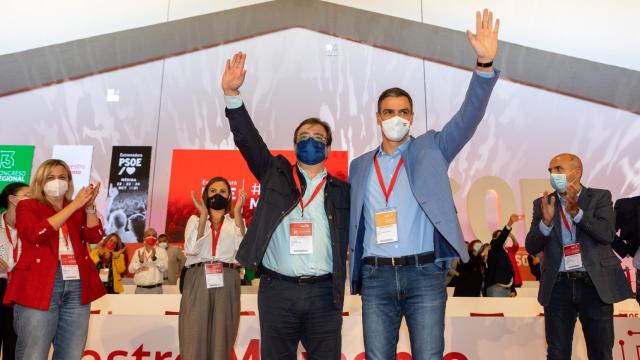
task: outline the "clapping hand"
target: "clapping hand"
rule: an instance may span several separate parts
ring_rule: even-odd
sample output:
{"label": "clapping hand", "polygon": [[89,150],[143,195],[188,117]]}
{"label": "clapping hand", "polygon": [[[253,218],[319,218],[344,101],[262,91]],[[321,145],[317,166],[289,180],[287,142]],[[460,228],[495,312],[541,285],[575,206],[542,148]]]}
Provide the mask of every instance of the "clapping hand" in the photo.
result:
{"label": "clapping hand", "polygon": [[197,197],[194,191],[191,191],[191,196],[195,207],[197,208],[199,212],[199,216],[201,219],[205,219],[208,215],[208,211],[207,207],[202,199]]}
{"label": "clapping hand", "polygon": [[547,226],[550,226],[555,213],[555,209],[556,197],[554,196],[549,196],[548,191],[544,191],[541,203],[542,219],[543,223]]}
{"label": "clapping hand", "polygon": [[73,205],[75,209],[80,209],[85,207],[91,200],[93,196],[93,191],[94,190],[89,187],[82,187],[78,192],[75,197],[71,203],[72,207]]}
{"label": "clapping hand", "polygon": [[101,184],[99,181],[95,186],[92,184],[88,187],[92,193],[92,195],[88,202],[87,202],[86,206],[91,207],[89,206],[93,206],[97,197],[98,196]]}
{"label": "clapping hand", "polygon": [[574,184],[568,184],[565,197],[566,201],[566,207],[571,216],[574,217],[576,216],[579,210],[578,203],[577,205],[578,199],[578,190]]}

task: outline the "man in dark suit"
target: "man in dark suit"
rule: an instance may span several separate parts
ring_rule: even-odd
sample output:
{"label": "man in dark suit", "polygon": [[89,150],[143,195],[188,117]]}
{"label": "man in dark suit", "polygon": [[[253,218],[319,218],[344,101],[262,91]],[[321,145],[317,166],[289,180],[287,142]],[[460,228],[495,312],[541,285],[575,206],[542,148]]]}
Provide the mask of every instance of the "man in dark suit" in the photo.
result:
{"label": "man in dark suit", "polygon": [[631,290],[618,260],[613,251],[611,245],[614,239],[614,214],[610,191],[585,187],[580,182],[583,172],[581,160],[574,154],[559,154],[551,160],[549,167],[551,185],[556,191],[550,195],[547,191],[534,202],[532,223],[525,244],[529,253],[544,252],[538,301],[545,307],[545,330],[547,345],[547,359],[571,359],[572,340],[576,319],[579,315],[583,330],[589,359],[612,359],[612,350],[614,343],[613,316],[613,304],[631,296]]}
{"label": "man in dark suit", "polygon": [[615,230],[618,234],[612,244],[613,249],[622,257],[629,256],[633,258],[633,265],[636,269],[636,299],[640,304],[640,285],[640,278],[638,275],[638,269],[640,269],[640,252],[637,251],[640,246],[640,196],[620,199],[616,201],[614,208],[616,213],[616,221]]}

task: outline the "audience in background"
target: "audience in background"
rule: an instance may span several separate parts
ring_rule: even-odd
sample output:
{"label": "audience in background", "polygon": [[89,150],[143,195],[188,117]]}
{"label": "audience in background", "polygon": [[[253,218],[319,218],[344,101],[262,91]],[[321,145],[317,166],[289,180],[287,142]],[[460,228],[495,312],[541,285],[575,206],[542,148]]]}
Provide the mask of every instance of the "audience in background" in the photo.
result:
{"label": "audience in background", "polygon": [[168,260],[168,264],[165,278],[167,285],[176,285],[178,276],[181,273],[186,261],[186,257],[182,248],[175,245],[171,245],[171,240],[168,235],[162,234],[158,236],[158,246],[167,251]]}
{"label": "audience in background", "polygon": [[168,264],[167,251],[157,246],[157,232],[151,228],[144,232],[144,246],[136,251],[133,255],[128,268],[130,273],[134,274],[134,283],[136,286],[135,294],[162,294],[163,273],[167,270]]}
{"label": "audience in background", "polygon": [[453,296],[458,297],[477,297],[481,296],[485,267],[485,263],[482,257],[482,251],[484,247],[481,241],[477,239],[468,244],[468,251],[470,259],[467,263],[459,263],[457,267],[458,277],[457,279]]}
{"label": "audience in background", "polygon": [[517,261],[516,256],[520,247],[513,233],[509,233],[508,237],[511,242],[511,245],[505,247],[514,271],[514,285],[517,289],[522,286],[522,279]]}
{"label": "audience in background", "polygon": [[487,268],[485,282],[485,288],[486,296],[491,297],[511,297],[516,296],[514,275],[515,277],[515,273],[513,267],[505,246],[506,241],[511,231],[511,226],[522,218],[518,215],[512,214],[506,226],[501,230],[494,232],[494,237],[491,243],[491,247],[488,253]]}
{"label": "audience in background", "polygon": [[127,272],[124,253],[126,251],[125,247],[117,233],[112,233],[106,237],[90,255],[98,270],[99,276],[108,294],[118,294],[123,292],[122,278]]}

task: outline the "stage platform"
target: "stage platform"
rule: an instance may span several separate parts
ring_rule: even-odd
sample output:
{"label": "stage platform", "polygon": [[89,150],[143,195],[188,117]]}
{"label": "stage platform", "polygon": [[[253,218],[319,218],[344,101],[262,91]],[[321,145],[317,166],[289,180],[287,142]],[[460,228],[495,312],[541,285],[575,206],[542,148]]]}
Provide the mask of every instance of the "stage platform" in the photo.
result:
{"label": "stage platform", "polygon": [[[538,304],[534,293],[538,291],[534,284],[526,284],[519,290],[532,296],[519,296],[515,298],[448,298],[445,324],[446,360],[505,359],[537,360],[544,358],[545,350],[543,308]],[[113,359],[145,356],[149,359],[176,359],[179,353],[178,340],[178,325],[180,294],[168,293],[161,295],[137,295],[131,294],[107,295],[93,303],[88,343],[84,359]],[[622,360],[637,359],[640,342],[640,332],[639,307],[635,300],[631,299],[614,305],[616,336],[614,358]],[[243,287],[241,299],[242,314],[239,333],[236,345],[236,359],[241,360],[259,360],[259,328],[256,287]],[[343,319],[343,360],[363,360],[362,318],[360,297],[348,295],[345,299]],[[407,326],[403,321],[398,347],[398,359],[411,360]],[[576,328],[573,359],[586,359],[586,350],[579,323]],[[176,287],[166,286],[167,292],[177,291]],[[304,359],[301,347],[299,359]]]}

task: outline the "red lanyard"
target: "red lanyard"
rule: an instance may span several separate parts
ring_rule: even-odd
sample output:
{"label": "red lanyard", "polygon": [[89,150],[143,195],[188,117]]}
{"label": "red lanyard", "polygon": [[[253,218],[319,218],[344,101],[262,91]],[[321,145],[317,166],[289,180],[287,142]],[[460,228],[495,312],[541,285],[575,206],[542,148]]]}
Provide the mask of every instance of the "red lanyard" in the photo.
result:
{"label": "red lanyard", "polygon": [[[560,209],[561,211],[561,217],[563,221],[563,223],[565,227],[568,231],[570,235],[571,240],[573,243],[573,237],[572,228],[569,224],[569,223],[565,214],[564,208],[561,203]],[[572,223],[573,225],[573,221],[572,219]]]}
{"label": "red lanyard", "polygon": [[300,203],[302,215],[304,215],[304,210],[315,198],[318,194],[322,188],[326,181],[327,176],[325,176],[315,189],[311,196],[308,200],[306,205],[303,200],[303,195],[300,180],[297,172],[296,165],[293,168],[293,175],[295,183],[301,195],[300,198]]}
{"label": "red lanyard", "polygon": [[69,249],[69,231],[66,223],[64,223],[61,227],[62,233],[65,240],[65,244],[67,249]]}
{"label": "red lanyard", "polygon": [[9,242],[12,246],[13,250],[13,258],[14,264],[17,263],[18,255],[18,243],[17,238],[15,243],[13,242],[9,226],[6,220],[6,213],[4,216],[4,221],[6,233]]}
{"label": "red lanyard", "polygon": [[218,226],[217,231],[215,230],[213,220],[211,223],[212,239],[213,237],[212,248],[212,256],[215,257],[217,248],[218,241],[220,236],[222,226],[224,222],[224,216]]}
{"label": "red lanyard", "polygon": [[400,170],[403,164],[403,159],[401,158],[397,165],[393,175],[388,189],[386,188],[377,158],[377,156],[374,156],[374,164],[379,183],[382,191],[385,197],[385,200],[388,206],[388,201],[390,196],[392,192]]}

